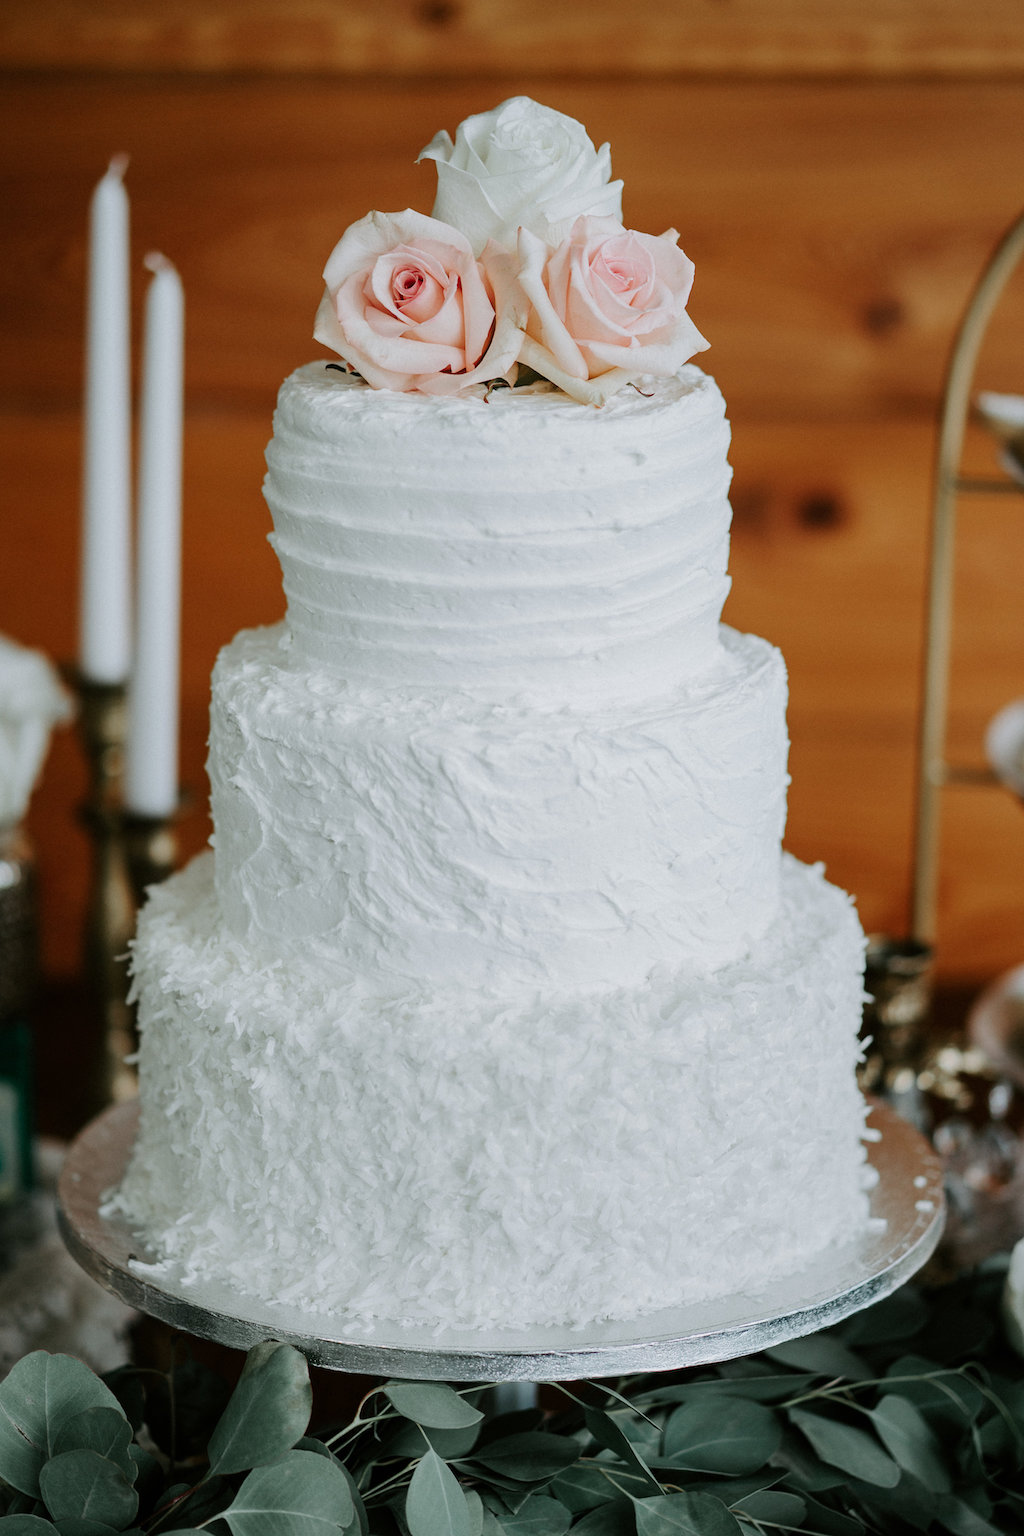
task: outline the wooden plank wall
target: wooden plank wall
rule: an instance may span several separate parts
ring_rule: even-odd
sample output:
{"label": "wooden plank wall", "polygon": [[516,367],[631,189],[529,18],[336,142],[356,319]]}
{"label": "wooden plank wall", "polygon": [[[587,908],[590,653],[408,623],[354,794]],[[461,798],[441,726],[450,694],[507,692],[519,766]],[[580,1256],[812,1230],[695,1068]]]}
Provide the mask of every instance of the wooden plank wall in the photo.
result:
{"label": "wooden plank wall", "polygon": [[[85,218],[90,190],[114,151],[128,151],[139,300],[144,252],[159,247],[181,267],[189,302],[182,775],[194,801],[181,826],[186,853],[206,840],[204,754],[208,675],[217,647],[242,625],[274,620],[283,606],[260,493],[263,448],[278,380],[317,350],[309,338],[324,257],[347,224],[371,208],[431,207],[434,171],[413,158],[437,128],[523,92],[584,120],[625,181],[626,222],[649,231],[675,225],[698,270],[691,310],[713,347],[704,360],[724,388],[733,421],[736,513],[728,619],[780,643],[791,668],[792,783],[788,843],[856,894],[867,927],[902,933],[907,923],[916,718],[934,424],[950,342],[975,278],[998,236],[1024,205],[1024,20],[1018,0],[733,0],[559,0],[170,0],[146,7],[120,0],[7,0],[0,14],[0,294],[5,365],[0,370],[0,631],[68,659],[75,643]],[[992,498],[962,506],[951,736],[958,755],[977,763],[986,720],[1024,689],[1024,502]],[[965,788],[945,794],[939,964],[946,981],[974,986],[1024,958],[1024,810],[1001,791]],[[45,894],[45,959],[51,976],[72,976],[79,962],[87,851],[75,817],[85,777],[73,735],[58,736],[32,814]],[[1024,277],[1009,290],[978,370],[983,386],[1024,393]],[[989,443],[971,435],[970,466],[993,468]]]}

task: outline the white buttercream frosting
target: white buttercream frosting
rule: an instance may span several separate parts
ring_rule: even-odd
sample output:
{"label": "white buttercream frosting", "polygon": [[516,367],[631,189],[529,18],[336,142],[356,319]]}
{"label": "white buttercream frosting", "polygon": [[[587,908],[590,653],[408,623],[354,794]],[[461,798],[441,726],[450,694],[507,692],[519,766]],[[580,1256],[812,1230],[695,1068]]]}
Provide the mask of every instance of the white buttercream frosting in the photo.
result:
{"label": "white buttercream frosting", "polygon": [[336,670],[351,683],[484,691],[553,700],[661,697],[682,677],[698,675],[717,658],[719,617],[728,588],[728,430],[720,392],[697,368],[685,367],[676,379],[645,381],[645,394],[627,388],[597,411],[550,389],[477,391],[455,399],[377,390],[322,363],[301,367],[282,385],[264,487],[276,528],[271,540],[281,561],[294,661]]}
{"label": "white buttercream frosting", "polygon": [[591,410],[544,388],[449,399],[388,393],[315,363],[282,386],[265,482],[288,604],[282,625],[237,636],[215,668],[209,761],[216,846],[155,892],[141,918],[134,962],[141,1031],[141,1137],[117,1202],[166,1258],[246,1291],[370,1327],[376,1318],[454,1327],[516,1327],[628,1316],[766,1284],[856,1231],[864,1216],[861,1100],[855,1086],[864,938],[847,897],[780,852],[786,788],[785,669],[771,645],[720,626],[729,528],[726,420],[718,390],[694,368]]}
{"label": "white buttercream frosting", "polygon": [[780,654],[761,640],[727,631],[714,666],[643,705],[548,709],[427,690],[358,688],[322,669],[292,668],[281,627],[242,634],[221,655],[214,673],[209,764],[217,854],[217,885],[224,922],[236,936],[267,952],[288,955],[294,947],[368,976],[378,988],[393,977],[562,986],[642,984],[652,966],[667,962],[704,971],[742,954],[776,916],[786,786],[785,671]]}

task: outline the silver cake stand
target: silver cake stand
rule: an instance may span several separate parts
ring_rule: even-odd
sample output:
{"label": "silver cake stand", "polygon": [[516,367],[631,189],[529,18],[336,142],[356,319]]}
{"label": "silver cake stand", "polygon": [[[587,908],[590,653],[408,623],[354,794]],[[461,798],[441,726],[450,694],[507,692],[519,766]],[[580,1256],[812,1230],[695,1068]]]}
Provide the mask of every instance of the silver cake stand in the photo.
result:
{"label": "silver cake stand", "polygon": [[408,1379],[497,1382],[566,1380],[673,1369],[710,1363],[750,1353],[830,1325],[894,1291],[925,1263],[939,1240],[945,1215],[941,1163],[924,1138],[886,1106],[874,1104],[868,1123],[882,1138],[869,1144],[869,1161],[877,1173],[868,1232],[756,1294],[738,1294],[620,1322],[518,1331],[435,1330],[382,1323],[364,1332],[333,1318],[243,1296],[225,1284],[184,1281],[172,1265],[152,1273],[144,1240],[124,1221],[104,1213],[104,1196],[121,1181],[134,1140],[138,1106],[129,1102],[112,1107],[83,1131],[70,1149],[58,1187],[59,1216],[65,1243],[84,1270],[131,1306],[193,1335],[244,1350],[269,1337],[295,1345],[312,1363],[339,1371]]}

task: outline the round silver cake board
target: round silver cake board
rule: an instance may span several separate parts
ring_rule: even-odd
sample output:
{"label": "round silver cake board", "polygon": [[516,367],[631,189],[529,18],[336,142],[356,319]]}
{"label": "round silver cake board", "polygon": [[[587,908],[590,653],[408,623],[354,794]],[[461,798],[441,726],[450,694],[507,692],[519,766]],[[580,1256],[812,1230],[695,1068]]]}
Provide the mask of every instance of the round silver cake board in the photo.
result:
{"label": "round silver cake board", "polygon": [[942,1168],[924,1137],[884,1105],[873,1105],[868,1125],[882,1137],[868,1144],[869,1159],[878,1177],[872,1195],[870,1228],[856,1240],[836,1248],[757,1295],[738,1294],[620,1322],[515,1331],[437,1330],[381,1323],[363,1332],[332,1318],[242,1296],[225,1284],[183,1280],[172,1265],[152,1272],[144,1241],[126,1222],[104,1212],[104,1198],[123,1176],[134,1139],[138,1107],[132,1102],[112,1107],[85,1129],[70,1149],[57,1190],[61,1228],[70,1252],[86,1272],[133,1307],[193,1335],[244,1350],[267,1338],[293,1343],[314,1364],[342,1371],[407,1379],[494,1382],[566,1380],[682,1368],[741,1356],[830,1325],[894,1291],[925,1262],[939,1241],[944,1215]]}

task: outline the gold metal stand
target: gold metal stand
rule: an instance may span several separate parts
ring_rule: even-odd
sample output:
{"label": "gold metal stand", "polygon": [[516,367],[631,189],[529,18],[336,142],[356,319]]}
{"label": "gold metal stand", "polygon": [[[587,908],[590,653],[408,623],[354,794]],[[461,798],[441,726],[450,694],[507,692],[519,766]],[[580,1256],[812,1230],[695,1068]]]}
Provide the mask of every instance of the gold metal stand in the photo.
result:
{"label": "gold metal stand", "polygon": [[78,726],[90,773],[89,793],[80,815],[93,841],[94,855],[85,940],[85,979],[99,1010],[103,1044],[90,1094],[94,1111],[134,1097],[137,1091],[136,1074],[129,1060],[136,1048],[135,1011],[129,1003],[128,955],[137,909],[147,886],[166,877],[176,865],[174,818],[138,817],[125,812],[122,805],[124,752],[127,712],[125,685],[97,683],[73,673],[69,679],[78,696]]}
{"label": "gold metal stand", "polygon": [[945,756],[949,669],[952,629],[956,504],[960,494],[1004,494],[1022,491],[1012,480],[963,478],[960,469],[965,429],[971,401],[972,382],[981,344],[993,311],[1009,279],[1024,254],[1024,217],[1022,213],[999,242],[971,297],[954,344],[946,382],[936,458],[922,710],[920,726],[915,847],[911,931],[916,940],[933,944],[936,931],[940,792],[948,783],[994,782],[994,775],[947,763]]}

